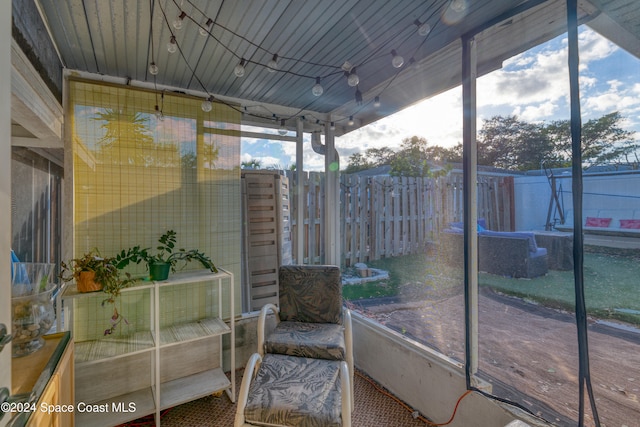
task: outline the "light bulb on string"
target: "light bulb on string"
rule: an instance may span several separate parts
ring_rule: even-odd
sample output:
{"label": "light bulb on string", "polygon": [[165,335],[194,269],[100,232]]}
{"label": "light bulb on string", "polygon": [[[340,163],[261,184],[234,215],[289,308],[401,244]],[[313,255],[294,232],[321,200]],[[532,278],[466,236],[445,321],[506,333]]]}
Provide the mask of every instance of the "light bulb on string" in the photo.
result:
{"label": "light bulb on string", "polygon": [[277,69],[278,71],[278,65],[277,61],[278,59],[278,55],[276,54],[274,54],[271,60],[268,62],[267,66],[267,70],[270,72],[275,72]]}
{"label": "light bulb on string", "polygon": [[281,122],[280,127],[278,130],[278,134],[282,136],[286,135],[288,131],[285,125],[285,119],[281,119]]}
{"label": "light bulb on string", "polygon": [[181,30],[183,26],[184,22],[184,18],[187,16],[186,12],[182,11],[178,17],[174,20],[172,24],[175,29],[177,30]]}
{"label": "light bulb on string", "polygon": [[316,77],[316,81],[315,85],[312,88],[312,94],[315,96],[321,96],[323,93],[323,88],[321,84],[320,83],[321,79],[320,77]]}
{"label": "light bulb on string", "polygon": [[348,121],[348,125],[351,126],[355,125],[354,124],[354,121],[353,116],[350,116]]}
{"label": "light bulb on string", "polygon": [[164,117],[162,111],[160,110],[158,105],[156,103],[154,114],[157,120],[159,121],[163,121],[164,119]]}
{"label": "light bulb on string", "polygon": [[394,68],[400,68],[404,64],[404,60],[402,56],[398,55],[396,51],[394,50],[391,51],[392,59],[392,64]]}
{"label": "light bulb on string", "polygon": [[209,98],[202,102],[201,107],[204,112],[210,112],[212,109],[212,103],[214,99],[213,96],[210,96]]}
{"label": "light bulb on string", "polygon": [[431,29],[431,26],[427,23],[422,23],[418,20],[417,19],[413,22],[418,28],[417,33],[421,36],[426,36],[430,33]]}
{"label": "light bulb on string", "polygon": [[157,75],[159,71],[159,69],[155,62],[151,62],[148,68],[149,73],[153,75]]}
{"label": "light bulb on string", "polygon": [[377,96],[374,98],[374,102],[373,105],[375,108],[379,108],[380,106],[381,105],[379,96]]}
{"label": "light bulb on string", "polygon": [[245,69],[244,64],[245,66],[245,61],[243,57],[240,62],[236,65],[234,69],[234,73],[236,77],[243,77],[245,73]]}
{"label": "light bulb on string", "polygon": [[461,12],[465,12],[467,8],[467,1],[465,0],[452,0],[450,4],[450,8],[459,13]]}
{"label": "light bulb on string", "polygon": [[169,42],[167,44],[167,49],[169,53],[175,53],[177,50],[177,45],[175,36],[172,35]]}
{"label": "light bulb on string", "polygon": [[356,68],[354,67],[353,67],[348,75],[347,81],[349,86],[354,87],[358,85],[359,83],[359,77],[356,72]]}
{"label": "light bulb on string", "polygon": [[334,131],[335,129],[335,122],[331,121],[330,124],[329,129],[330,127],[330,130]]}
{"label": "light bulb on string", "polygon": [[213,26],[213,20],[209,17],[206,22],[199,30],[200,35],[204,37],[208,36]]}

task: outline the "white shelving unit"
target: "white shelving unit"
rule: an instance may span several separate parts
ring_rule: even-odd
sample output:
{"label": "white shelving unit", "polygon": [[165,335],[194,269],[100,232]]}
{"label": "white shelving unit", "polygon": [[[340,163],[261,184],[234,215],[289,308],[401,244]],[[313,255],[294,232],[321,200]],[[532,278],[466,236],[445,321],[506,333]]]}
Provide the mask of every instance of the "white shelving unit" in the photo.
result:
{"label": "white shelving unit", "polygon": [[[160,411],[208,395],[225,391],[231,400],[235,402],[235,376],[226,377],[223,370],[223,351],[222,340],[225,335],[230,335],[230,366],[235,367],[234,278],[231,272],[219,268],[219,273],[200,271],[173,274],[164,282],[148,282],[122,290],[120,298],[129,299],[128,306],[135,314],[135,318],[129,318],[129,324],[134,326],[131,333],[124,334],[118,330],[114,334],[103,337],[98,334],[84,333],[75,340],[75,365],[76,403],[99,405],[105,412],[75,412],[76,424],[84,426],[113,426],[155,413],[156,426],[160,426]],[[58,309],[64,308],[62,329],[71,330],[74,337],[74,323],[90,321],[92,308],[100,306],[105,297],[104,293],[78,293],[75,285],[65,287],[58,297]],[[228,284],[227,305],[223,304],[223,284]],[[129,329],[120,323],[117,328]]]}

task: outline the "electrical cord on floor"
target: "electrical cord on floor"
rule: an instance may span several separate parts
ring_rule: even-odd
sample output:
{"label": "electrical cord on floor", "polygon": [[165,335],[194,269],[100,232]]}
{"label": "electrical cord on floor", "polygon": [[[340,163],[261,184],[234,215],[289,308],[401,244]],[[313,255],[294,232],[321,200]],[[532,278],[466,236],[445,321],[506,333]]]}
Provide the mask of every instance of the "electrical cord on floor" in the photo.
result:
{"label": "electrical cord on floor", "polygon": [[460,403],[464,397],[470,394],[474,390],[468,390],[459,397],[456,403],[452,414],[449,420],[443,423],[435,423],[420,414],[400,399],[390,393],[370,378],[356,370],[355,373],[360,377],[368,382],[379,392],[395,401],[411,413],[414,418],[423,422],[430,427],[437,427],[449,425],[453,421]]}

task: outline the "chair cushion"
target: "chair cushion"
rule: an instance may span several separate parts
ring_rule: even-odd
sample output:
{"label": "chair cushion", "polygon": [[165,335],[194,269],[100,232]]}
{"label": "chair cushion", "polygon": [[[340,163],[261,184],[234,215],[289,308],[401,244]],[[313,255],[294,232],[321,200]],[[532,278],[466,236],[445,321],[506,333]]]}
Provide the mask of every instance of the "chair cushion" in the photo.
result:
{"label": "chair cushion", "polygon": [[340,362],[282,355],[266,354],[249,389],[248,398],[244,413],[246,422],[260,426],[337,427],[342,425],[341,412],[342,404],[341,397]]}
{"label": "chair cushion", "polygon": [[328,265],[289,265],[279,267],[279,294],[280,316],[281,320],[291,320],[305,322],[330,323],[342,323],[342,289],[340,267]]}
{"label": "chair cushion", "polygon": [[271,353],[284,354],[293,356],[308,357],[335,360],[345,360],[346,350],[343,326],[338,324],[326,323],[313,323],[289,321],[283,321],[278,324],[274,330],[265,340],[265,353]]}

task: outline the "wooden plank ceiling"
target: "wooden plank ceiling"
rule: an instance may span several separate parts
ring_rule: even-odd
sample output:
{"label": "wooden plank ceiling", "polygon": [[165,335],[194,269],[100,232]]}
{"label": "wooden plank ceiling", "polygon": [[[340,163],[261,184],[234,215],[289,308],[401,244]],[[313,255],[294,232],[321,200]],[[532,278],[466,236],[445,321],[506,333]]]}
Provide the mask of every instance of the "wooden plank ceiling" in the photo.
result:
{"label": "wooden plank ceiling", "polygon": [[[479,70],[481,74],[500,67],[503,60],[563,32],[565,0],[532,1],[520,0],[312,0],[308,1],[292,0],[37,0],[65,68],[105,76],[125,82],[129,80],[179,90],[206,98],[211,95],[223,99],[237,101],[251,113],[274,123],[273,114],[286,119],[306,114],[311,122],[328,118],[338,122],[336,133],[341,134],[395,112],[416,102],[460,84],[460,37],[502,16],[515,7],[536,3],[540,4],[479,34]],[[617,25],[616,34],[623,28],[629,43],[640,39],[640,13],[634,0],[591,0],[579,2],[585,23],[605,12],[608,21],[600,19],[602,30]],[[357,87],[350,87],[342,67],[346,60],[355,66],[360,82]],[[392,66],[392,49],[404,58],[404,65],[398,69]],[[319,76],[324,91],[321,96],[313,96],[311,89]],[[234,70],[242,58],[246,61],[244,77],[235,77]],[[431,31],[425,36],[419,35],[417,21],[429,24]],[[278,55],[278,70],[271,73],[267,65],[274,55]],[[178,51],[169,54],[167,46],[174,35]],[[185,13],[180,31],[172,25],[181,13]],[[349,128],[345,124],[348,116],[355,116],[357,126]],[[158,67],[158,75],[149,74],[149,66],[153,61]],[[356,102],[356,89],[362,94],[363,103]],[[382,105],[377,108],[372,104],[377,95]],[[213,24],[209,29],[205,24],[210,18]]]}

